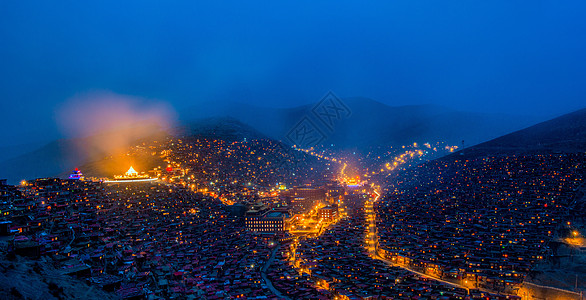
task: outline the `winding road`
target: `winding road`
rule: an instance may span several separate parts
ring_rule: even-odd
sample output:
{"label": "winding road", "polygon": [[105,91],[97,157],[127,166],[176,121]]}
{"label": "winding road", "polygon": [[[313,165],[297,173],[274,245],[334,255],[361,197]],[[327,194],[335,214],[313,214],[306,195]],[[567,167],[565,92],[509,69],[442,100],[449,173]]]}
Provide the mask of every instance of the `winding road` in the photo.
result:
{"label": "winding road", "polygon": [[378,245],[377,239],[378,239],[377,233],[376,220],[376,216],[373,205],[379,199],[380,195],[376,190],[377,198],[370,198],[366,201],[365,206],[366,219],[368,223],[368,230],[365,247],[368,249],[369,253],[372,258],[380,260],[388,264],[388,265],[398,267],[417,275],[423,277],[441,282],[445,284],[464,289],[469,293],[469,288],[465,286],[456,283],[443,280],[439,278],[422,273],[400,265],[394,264],[393,262],[382,257],[377,253]]}
{"label": "winding road", "polygon": [[272,285],[272,282],[268,279],[267,275],[267,271],[270,266],[274,260],[275,256],[277,252],[281,247],[282,246],[276,246],[271,253],[270,257],[265,264],[261,270],[261,275],[267,286],[275,295],[279,297],[284,299],[291,300],[290,298],[284,295]]}

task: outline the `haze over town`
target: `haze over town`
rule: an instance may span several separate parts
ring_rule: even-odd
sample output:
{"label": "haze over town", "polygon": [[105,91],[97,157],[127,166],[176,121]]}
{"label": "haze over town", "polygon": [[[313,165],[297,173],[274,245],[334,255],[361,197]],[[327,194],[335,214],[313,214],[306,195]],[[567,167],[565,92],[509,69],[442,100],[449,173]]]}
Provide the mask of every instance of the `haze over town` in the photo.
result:
{"label": "haze over town", "polygon": [[86,3],[70,1],[39,3],[8,1],[0,3],[0,203],[0,299],[442,299],[583,299],[586,288],[586,71],[586,3],[577,0],[558,3],[528,1],[438,2],[403,1],[362,3],[352,1],[240,2],[203,2],[105,1]]}

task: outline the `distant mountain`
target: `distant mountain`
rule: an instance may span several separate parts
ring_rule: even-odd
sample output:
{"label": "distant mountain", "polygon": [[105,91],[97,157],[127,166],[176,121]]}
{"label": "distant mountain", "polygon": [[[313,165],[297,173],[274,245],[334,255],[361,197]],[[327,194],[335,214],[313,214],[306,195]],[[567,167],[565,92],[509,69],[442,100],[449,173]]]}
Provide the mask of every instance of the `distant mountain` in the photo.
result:
{"label": "distant mountain", "polygon": [[29,143],[12,145],[4,146],[0,147],[0,156],[5,160],[13,158],[21,155],[35,150],[47,144],[47,143],[52,140],[48,140],[43,142],[33,142]]}
{"label": "distant mountain", "polygon": [[[6,178],[13,184],[25,179],[58,176],[64,177],[76,167],[84,166],[83,170],[95,175],[108,176],[103,170],[127,171],[117,168],[126,168],[127,163],[119,166],[122,158],[118,154],[125,151],[131,146],[145,141],[163,138],[169,136],[192,136],[210,139],[218,139],[228,141],[240,141],[244,139],[264,139],[269,138],[250,126],[230,117],[212,117],[193,121],[181,126],[167,130],[163,130],[155,124],[148,123],[84,138],[62,139],[51,142],[31,152],[0,162],[0,178]],[[153,162],[151,158],[134,157],[132,163],[146,169],[150,168]]]}
{"label": "distant mountain", "polygon": [[287,135],[304,117],[308,117],[326,137],[323,144],[334,144],[341,148],[362,148],[371,146],[386,145],[398,146],[415,142],[426,142],[445,141],[459,146],[464,139],[467,145],[477,144],[513,131],[535,124],[542,119],[534,117],[499,114],[464,112],[433,105],[391,106],[366,98],[345,98],[341,101],[351,112],[349,116],[344,115],[333,122],[335,126],[327,127],[312,111],[313,105],[306,105],[290,108],[270,108],[238,103],[221,104],[211,103],[184,110],[182,116],[185,121],[203,116],[229,116],[248,124],[271,138],[288,142]]}
{"label": "distant mountain", "polygon": [[[212,140],[216,139],[229,142],[236,141],[241,141],[245,138],[250,140],[268,138],[253,128],[234,119],[229,117],[214,117],[193,121],[188,124],[176,127],[163,135],[154,136],[158,138],[177,137],[193,137]],[[164,161],[158,156],[153,156],[149,153],[146,154],[139,151],[128,155],[125,153],[114,155],[103,156],[98,159],[86,161],[80,165],[81,170],[88,176],[97,177],[111,177],[116,174],[121,174],[125,172],[129,166],[133,166],[137,170],[143,171],[151,169],[158,166],[165,165]],[[57,174],[63,177],[68,175],[68,172]]]}
{"label": "distant mountain", "polygon": [[478,145],[464,151],[485,151],[489,150],[496,151],[537,150],[558,151],[567,152],[586,151],[586,108],[585,108],[535,125],[503,136]]}
{"label": "distant mountain", "polygon": [[140,142],[145,139],[150,139],[169,134],[156,124],[148,123],[138,125],[138,123],[131,127],[118,129],[117,131],[111,131],[88,137],[68,139],[62,139],[51,142],[35,150],[19,156],[0,162],[0,178],[4,178],[8,179],[10,183],[16,183],[23,179],[27,179],[57,176],[65,172],[68,172],[76,167],[89,162],[101,159],[121,151],[125,151],[127,147]]}
{"label": "distant mountain", "polygon": [[268,137],[250,126],[241,122],[234,118],[230,117],[215,117],[211,118],[207,118],[194,121],[191,122],[186,125],[176,128],[175,135],[180,136],[192,136],[210,139],[210,138],[215,139],[215,138],[227,141],[240,141],[247,137],[248,140],[255,139],[266,139]]}
{"label": "distant mountain", "polygon": [[414,143],[444,141],[458,146],[464,139],[467,145],[476,144],[536,123],[538,119],[530,117],[464,112],[433,105],[421,105],[392,107],[367,98],[346,98],[341,100],[350,112],[333,121],[333,126],[329,127],[312,112],[314,105],[307,105],[290,108],[274,108],[260,107],[239,103],[223,104],[211,103],[183,111],[181,125],[169,131],[154,127],[150,124],[138,126],[138,131],[134,128],[123,129],[91,137],[54,141],[34,151],[0,162],[0,178],[7,178],[13,183],[23,179],[61,175],[78,166],[101,160],[105,157],[112,156],[115,152],[142,141],[167,135],[200,136],[204,138],[216,138],[229,141],[268,138],[289,143],[287,136],[304,117],[310,119],[325,137],[324,144],[334,144],[339,148],[365,149],[371,146],[396,146]]}

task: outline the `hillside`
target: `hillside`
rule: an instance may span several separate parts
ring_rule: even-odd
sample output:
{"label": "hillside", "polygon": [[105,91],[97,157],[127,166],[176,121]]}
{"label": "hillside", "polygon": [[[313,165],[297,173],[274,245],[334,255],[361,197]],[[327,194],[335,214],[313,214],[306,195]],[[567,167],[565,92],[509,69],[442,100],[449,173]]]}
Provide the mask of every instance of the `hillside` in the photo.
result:
{"label": "hillside", "polygon": [[0,253],[0,299],[98,299],[102,300],[113,299],[119,299],[114,295],[90,286],[82,280],[70,276],[64,275],[57,269],[53,267],[54,262],[49,258],[33,259],[17,256],[11,259],[7,259],[5,253]]}
{"label": "hillside", "polygon": [[206,138],[217,138],[226,141],[238,141],[245,138],[249,139],[259,139],[268,138],[267,136],[258,131],[254,128],[237,120],[237,119],[230,117],[215,117],[211,118],[206,118],[190,122],[186,125],[176,128],[175,132],[177,136],[186,136]]}
{"label": "hillside", "polygon": [[439,106],[429,105],[391,106],[367,98],[342,98],[343,103],[348,107],[351,113],[335,121],[335,126],[330,129],[323,125],[312,113],[313,104],[289,108],[274,108],[262,107],[241,103],[210,103],[183,110],[182,119],[187,120],[204,116],[229,116],[247,124],[274,139],[286,141],[286,136],[305,115],[316,123],[326,136],[325,144],[334,144],[340,148],[362,148],[381,145],[401,145],[419,142],[445,141],[451,144],[460,144],[463,139],[468,145],[477,144],[536,123],[541,120],[535,117],[498,114],[466,112],[454,110]]}
{"label": "hillside", "polygon": [[83,138],[65,139],[54,141],[36,150],[17,157],[0,162],[0,178],[7,178],[10,183],[15,184],[24,179],[29,179],[54,176],[65,177],[76,167],[83,166],[86,174],[96,176],[107,176],[124,173],[131,164],[139,169],[145,170],[161,164],[161,159],[154,159],[149,155],[142,155],[126,156],[127,152],[131,146],[135,146],[145,141],[150,141],[174,136],[216,139],[227,141],[240,141],[246,138],[250,140],[268,138],[253,128],[233,118],[227,117],[216,117],[193,121],[181,126],[168,130],[164,130],[152,124],[144,124],[139,131],[134,128],[122,129],[118,132],[109,132],[98,135]]}
{"label": "hillside", "polygon": [[[167,135],[159,141],[159,145],[168,143],[168,138],[175,137],[190,140],[199,139],[216,140],[220,140],[228,142],[259,139],[264,139],[268,138],[251,127],[232,118],[227,117],[225,118],[218,117],[193,121],[187,125],[178,127],[172,130],[173,134]],[[134,166],[136,170],[144,171],[160,166],[166,165],[163,159],[157,155],[153,156],[150,149],[145,151],[144,147],[129,147],[129,151],[113,155],[84,164],[80,166],[86,175],[97,177],[111,177],[116,174],[121,174],[127,171],[128,166]],[[68,175],[68,170],[61,174],[61,177]],[[204,151],[199,148],[199,152]]]}
{"label": "hillside", "polygon": [[586,151],[586,109],[582,109],[538,124],[503,136],[478,145],[465,151],[485,151],[490,150],[495,151],[509,151],[528,150],[535,151],[539,150],[552,151],[575,152]]}
{"label": "hillside", "polygon": [[333,126],[329,128],[312,112],[313,104],[289,108],[268,108],[239,103],[215,103],[184,110],[181,125],[170,130],[164,130],[152,124],[142,124],[139,130],[128,128],[89,137],[58,140],[50,143],[34,151],[0,162],[0,178],[7,178],[12,184],[24,179],[64,175],[75,167],[104,159],[120,153],[139,142],[167,136],[188,136],[235,141],[250,139],[269,138],[289,143],[287,136],[304,117],[311,118],[325,136],[324,144],[331,144],[342,149],[367,149],[374,146],[397,146],[419,142],[446,142],[453,145],[459,145],[463,139],[467,145],[473,145],[528,126],[536,122],[537,118],[494,114],[463,112],[432,105],[421,105],[393,107],[367,98],[346,98],[341,101],[348,107],[349,113],[335,120]]}
{"label": "hillside", "polygon": [[99,160],[109,156],[117,154],[124,151],[130,146],[138,143],[143,140],[149,140],[166,135],[167,133],[159,127],[153,124],[142,124],[127,128],[124,128],[114,132],[107,132],[89,137],[66,139],[62,139],[51,142],[38,149],[10,159],[0,162],[0,178],[6,178],[9,182],[14,184],[24,179],[28,179],[57,176],[65,172],[69,172],[76,167],[88,162]]}

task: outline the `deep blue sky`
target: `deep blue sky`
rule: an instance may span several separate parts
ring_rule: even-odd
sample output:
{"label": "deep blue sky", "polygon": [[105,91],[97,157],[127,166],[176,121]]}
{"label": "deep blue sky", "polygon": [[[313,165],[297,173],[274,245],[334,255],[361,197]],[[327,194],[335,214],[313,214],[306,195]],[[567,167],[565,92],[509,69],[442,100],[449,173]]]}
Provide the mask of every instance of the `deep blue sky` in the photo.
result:
{"label": "deep blue sky", "polygon": [[8,144],[26,139],[49,138],[55,136],[54,113],[59,105],[76,94],[98,90],[168,101],[177,110],[200,103],[227,99],[277,107],[315,102],[330,89],[342,97],[365,96],[391,105],[433,103],[464,110],[550,115],[560,114],[586,106],[586,1],[422,1],[406,0],[402,1],[291,1],[289,5],[274,1],[215,1],[208,3],[197,1],[135,1],[92,1],[0,1],[0,122],[2,143]]}

